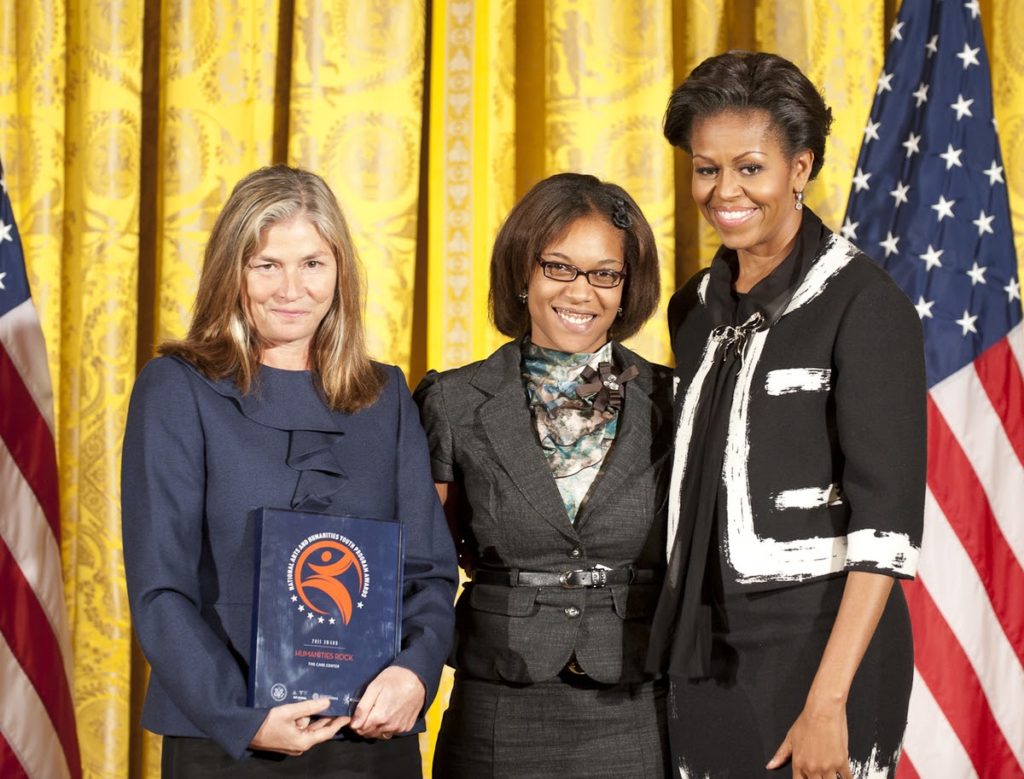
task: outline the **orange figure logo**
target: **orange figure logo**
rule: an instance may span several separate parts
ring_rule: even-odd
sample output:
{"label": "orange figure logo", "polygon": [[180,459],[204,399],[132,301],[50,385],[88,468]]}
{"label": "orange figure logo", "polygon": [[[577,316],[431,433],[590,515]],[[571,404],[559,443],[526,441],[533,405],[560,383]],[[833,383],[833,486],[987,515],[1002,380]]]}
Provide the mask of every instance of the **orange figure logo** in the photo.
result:
{"label": "orange figure logo", "polygon": [[354,567],[357,577],[356,591],[361,592],[363,584],[363,571],[359,560],[351,549],[339,542],[330,540],[323,540],[313,544],[303,551],[295,565],[295,584],[296,590],[303,603],[312,611],[321,614],[329,613],[314,604],[307,590],[316,590],[325,594],[338,609],[345,625],[349,623],[353,608],[352,597],[347,587],[340,581],[340,577]]}

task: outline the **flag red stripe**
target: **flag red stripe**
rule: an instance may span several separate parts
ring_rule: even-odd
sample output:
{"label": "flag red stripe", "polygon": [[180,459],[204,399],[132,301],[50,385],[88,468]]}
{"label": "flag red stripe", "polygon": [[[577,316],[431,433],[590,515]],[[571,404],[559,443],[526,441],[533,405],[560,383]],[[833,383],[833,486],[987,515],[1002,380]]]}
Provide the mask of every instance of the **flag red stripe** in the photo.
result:
{"label": "flag red stripe", "polygon": [[47,711],[63,748],[71,776],[80,776],[80,764],[72,700],[57,639],[43,609],[6,543],[0,537],[0,592],[4,593],[4,607],[0,609],[0,630],[19,664],[35,690]]}
{"label": "flag red stripe", "polygon": [[974,565],[994,611],[1017,657],[1024,665],[1024,610],[1019,607],[1024,598],[1024,572],[996,521],[984,490],[971,465],[930,394],[927,407],[928,423],[928,485],[941,509]]}
{"label": "flag red stripe", "polygon": [[1024,379],[1013,355],[1008,340],[1004,338],[985,351],[974,363],[976,372],[1021,464],[1024,465]]}
{"label": "flag red stripe", "polygon": [[0,404],[0,435],[35,495],[59,545],[60,533],[60,523],[57,468],[51,431],[24,383],[20,374],[4,347],[0,343],[0,384],[3,400]]}
{"label": "flag red stripe", "polygon": [[915,646],[915,666],[941,708],[979,775],[1007,777],[1022,776],[1020,767],[996,720],[967,656],[922,582],[918,580],[903,583],[912,618],[912,627]]}
{"label": "flag red stripe", "polygon": [[28,775],[17,757],[4,737],[2,732],[0,732],[0,775],[6,779],[29,779]]}
{"label": "flag red stripe", "polygon": [[920,779],[920,776],[913,764],[909,756],[904,752],[901,756],[896,770],[895,779]]}

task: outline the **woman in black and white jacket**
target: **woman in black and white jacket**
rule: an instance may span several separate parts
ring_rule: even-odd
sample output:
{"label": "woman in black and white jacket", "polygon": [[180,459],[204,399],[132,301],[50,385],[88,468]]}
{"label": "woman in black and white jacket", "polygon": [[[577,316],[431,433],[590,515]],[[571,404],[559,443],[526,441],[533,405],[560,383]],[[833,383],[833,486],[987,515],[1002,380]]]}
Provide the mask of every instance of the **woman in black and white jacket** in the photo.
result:
{"label": "woman in black and white jacket", "polygon": [[711,264],[676,293],[668,309],[679,383],[676,399],[677,423],[669,518],[669,569],[656,619],[652,655],[672,676],[670,732],[674,758],[683,776],[771,776],[791,758],[793,777],[871,777],[892,775],[899,755],[912,677],[912,642],[905,602],[893,579],[914,576],[919,549],[923,511],[925,455],[925,378],[921,328],[912,304],[885,272],[803,206],[803,188],[820,171],[831,115],[817,90],[795,66],[776,55],[732,52],[704,61],[673,94],[666,118],[665,135],[693,157],[693,197],[724,243]]}

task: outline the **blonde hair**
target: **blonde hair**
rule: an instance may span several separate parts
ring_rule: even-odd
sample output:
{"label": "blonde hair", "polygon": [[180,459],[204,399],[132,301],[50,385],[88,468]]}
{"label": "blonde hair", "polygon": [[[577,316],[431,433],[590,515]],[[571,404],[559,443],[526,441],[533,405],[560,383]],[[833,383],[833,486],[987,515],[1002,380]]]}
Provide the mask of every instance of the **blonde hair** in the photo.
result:
{"label": "blonde hair", "polygon": [[330,409],[353,413],[374,403],[386,380],[382,371],[371,362],[366,351],[362,314],[363,298],[359,264],[348,226],[336,199],[325,181],[313,173],[279,164],[254,171],[237,183],[216,221],[207,244],[190,328],[185,340],[162,343],[159,353],[184,358],[211,379],[232,378],[243,394],[250,392],[256,380],[262,345],[246,311],[244,266],[256,251],[267,228],[300,216],[308,220],[332,251],[338,268],[335,295],[310,344],[309,364]]}

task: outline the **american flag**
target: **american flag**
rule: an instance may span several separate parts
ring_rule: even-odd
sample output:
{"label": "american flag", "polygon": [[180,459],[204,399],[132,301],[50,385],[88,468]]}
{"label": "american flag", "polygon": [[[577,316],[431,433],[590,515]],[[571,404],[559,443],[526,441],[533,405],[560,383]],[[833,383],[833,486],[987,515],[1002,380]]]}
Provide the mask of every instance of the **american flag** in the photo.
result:
{"label": "american flag", "polygon": [[1006,181],[992,106],[991,84],[977,0],[905,0],[889,35],[888,52],[866,128],[842,234],[883,263],[915,304],[924,329],[928,383],[928,457],[925,526],[918,579],[906,586],[915,639],[915,677],[899,777],[1024,777],[1024,405],[1022,309]]}
{"label": "american flag", "polygon": [[80,777],[81,772],[70,683],[72,674],[60,559],[60,520],[52,412],[53,406],[46,352],[39,321],[31,299],[19,235],[15,224],[2,168],[0,164],[0,594],[0,776],[12,779],[20,777]]}

